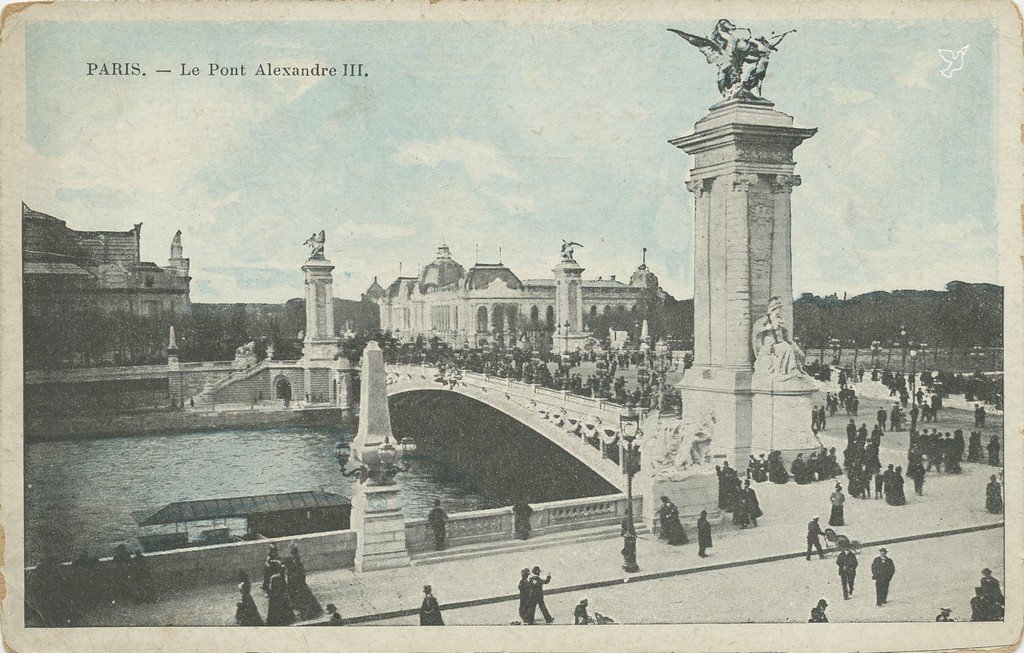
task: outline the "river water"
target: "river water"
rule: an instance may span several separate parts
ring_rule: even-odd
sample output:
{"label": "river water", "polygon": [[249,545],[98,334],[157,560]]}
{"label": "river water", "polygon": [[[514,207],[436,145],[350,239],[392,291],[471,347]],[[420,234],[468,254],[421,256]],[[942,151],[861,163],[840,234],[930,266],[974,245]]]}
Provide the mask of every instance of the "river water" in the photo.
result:
{"label": "river water", "polygon": [[[158,508],[170,502],[321,489],[349,497],[356,479],[342,477],[333,452],[338,439],[354,437],[355,423],[349,422],[338,428],[290,427],[253,431],[228,430],[200,433],[26,443],[25,468],[26,564],[36,564],[48,553],[67,560],[83,550],[98,556],[110,555],[116,545],[123,542],[134,548],[139,531],[131,511]],[[425,518],[435,498],[441,498],[449,513],[493,507],[482,493],[469,486],[468,482],[435,460],[417,456],[410,471],[401,475],[406,518]]]}

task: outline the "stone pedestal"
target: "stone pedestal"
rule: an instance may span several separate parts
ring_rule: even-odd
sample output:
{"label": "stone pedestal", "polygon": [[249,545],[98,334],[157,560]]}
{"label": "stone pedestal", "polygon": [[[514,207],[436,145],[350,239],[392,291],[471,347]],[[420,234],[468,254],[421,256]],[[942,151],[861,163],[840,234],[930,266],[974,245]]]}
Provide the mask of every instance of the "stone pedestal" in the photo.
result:
{"label": "stone pedestal", "polygon": [[357,546],[355,565],[356,571],[369,571],[407,566],[410,562],[405,539],[405,522],[402,512],[401,485],[393,480],[395,450],[388,403],[386,372],[382,352],[377,342],[370,341],[363,352],[359,421],[357,434],[350,446],[356,462],[363,466],[363,476],[352,497],[351,528],[357,532]]}
{"label": "stone pedestal", "polygon": [[355,560],[355,570],[362,572],[410,566],[410,558],[406,548],[405,531],[405,523],[402,513],[402,505],[399,485],[376,486],[372,485],[360,485],[352,497],[351,528],[358,532]]}
{"label": "stone pedestal", "polygon": [[[716,418],[716,456],[725,456],[741,474],[753,449],[752,439],[767,414],[776,440],[787,441],[778,402],[751,388],[754,357],[751,338],[754,319],[765,313],[770,297],[780,297],[784,324],[792,325],[791,192],[801,181],[794,173],[793,150],[817,130],[793,127],[793,118],[774,109],[772,103],[731,100],[715,105],[706,117],[697,122],[693,133],[670,142],[695,158],[687,186],[694,195],[694,364],[681,381],[684,409],[711,410]],[[801,411],[793,417],[809,423],[809,411]],[[755,421],[755,394],[760,397]],[[773,406],[766,414],[764,406]]]}
{"label": "stone pedestal", "polygon": [[752,428],[751,453],[755,456],[777,450],[781,452],[782,458],[788,468],[799,452],[806,456],[824,446],[810,428],[810,418],[813,402],[811,395],[815,392],[814,383],[808,379],[799,378],[779,384],[770,380],[755,377],[752,384]]}

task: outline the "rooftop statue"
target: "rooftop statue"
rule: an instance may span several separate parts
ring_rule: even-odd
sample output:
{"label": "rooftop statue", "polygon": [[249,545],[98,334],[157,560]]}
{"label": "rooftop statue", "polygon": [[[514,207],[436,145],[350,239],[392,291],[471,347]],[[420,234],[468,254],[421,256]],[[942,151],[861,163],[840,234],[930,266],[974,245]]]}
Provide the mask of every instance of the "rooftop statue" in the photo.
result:
{"label": "rooftop statue", "polygon": [[[738,99],[764,101],[761,91],[771,52],[777,51],[777,47],[786,35],[797,30],[792,30],[779,34],[755,37],[749,29],[736,26],[727,19],[722,19],[717,22],[711,35],[706,38],[671,28],[667,30],[677,34],[696,47],[703,53],[709,63],[716,65],[718,72],[718,88],[725,100]],[[747,37],[739,37],[735,32],[747,32]]]}
{"label": "rooftop statue", "polygon": [[574,261],[574,248],[577,247],[583,248],[581,244],[563,239],[561,247],[561,256],[563,261]]}
{"label": "rooftop statue", "polygon": [[323,259],[324,257],[325,232],[322,229],[319,234],[315,233],[303,244],[311,248],[310,259]]}

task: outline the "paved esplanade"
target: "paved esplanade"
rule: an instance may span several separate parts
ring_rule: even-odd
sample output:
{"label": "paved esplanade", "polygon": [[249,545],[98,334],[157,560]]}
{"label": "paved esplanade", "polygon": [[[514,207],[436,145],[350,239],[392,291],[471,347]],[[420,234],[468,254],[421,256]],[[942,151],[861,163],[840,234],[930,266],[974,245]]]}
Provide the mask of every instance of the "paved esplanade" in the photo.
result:
{"label": "paved esplanade", "polygon": [[[996,467],[965,462],[963,475],[928,474],[923,498],[909,494],[907,506],[888,506],[884,500],[847,499],[846,526],[836,530],[862,542],[892,542],[897,539],[974,528],[989,530],[891,544],[887,546],[899,569],[891,591],[893,605],[875,609],[869,567],[878,547],[863,550],[855,600],[843,601],[834,559],[805,561],[803,555],[807,520],[817,514],[827,520],[832,481],[801,485],[755,484],[765,514],[756,529],[741,530],[729,525],[716,532],[711,557],[701,560],[696,554],[693,529],[687,529],[692,543],[674,548],[643,535],[638,543],[640,575],[709,568],[713,569],[624,585],[619,539],[546,545],[541,540],[500,544],[490,554],[380,572],[358,573],[348,569],[309,573],[308,583],[321,604],[335,603],[345,618],[366,618],[368,623],[410,623],[414,616],[373,617],[418,607],[420,586],[431,583],[442,605],[462,601],[485,602],[477,607],[446,611],[447,622],[505,624],[516,618],[515,592],[519,569],[537,564],[553,574],[548,603],[560,623],[566,623],[579,596],[591,596],[594,609],[623,623],[664,619],[691,621],[760,621],[787,618],[805,622],[812,604],[796,604],[801,597],[827,598],[833,620],[882,621],[908,619],[931,621],[940,607],[953,607],[957,618],[969,618],[968,603],[981,568],[988,565],[1002,579],[1001,517],[984,510],[984,486]],[[233,622],[235,585],[226,583],[161,595],[154,604],[102,606],[85,617],[82,624],[223,624]],[[905,462],[904,434],[887,434],[883,441],[882,462]],[[782,581],[794,595],[794,605],[769,605],[759,593]],[[937,425],[942,431],[969,427],[972,417],[966,411],[945,410]],[[829,447],[846,439],[840,423],[832,420],[824,438]],[[797,558],[719,569],[719,565],[751,561],[790,553]],[[611,587],[574,589],[559,595],[559,587],[611,583]],[[706,613],[712,603],[729,606],[729,614]],[[994,418],[985,433],[1001,433],[1001,420]],[[265,597],[256,596],[260,610],[265,612]],[[723,601],[697,599],[722,594]],[[876,408],[874,401],[861,406]]]}

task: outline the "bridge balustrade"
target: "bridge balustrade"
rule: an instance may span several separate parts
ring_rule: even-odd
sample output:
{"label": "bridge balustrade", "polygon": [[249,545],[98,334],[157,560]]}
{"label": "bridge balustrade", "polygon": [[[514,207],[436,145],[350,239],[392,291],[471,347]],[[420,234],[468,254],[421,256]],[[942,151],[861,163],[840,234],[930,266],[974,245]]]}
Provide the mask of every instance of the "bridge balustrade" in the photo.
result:
{"label": "bridge balustrade", "polygon": [[[573,530],[620,525],[626,514],[626,496],[621,494],[599,496],[531,504],[534,511],[531,516],[531,537]],[[498,508],[450,514],[447,526],[446,548],[493,542],[509,541],[514,539],[514,515],[511,507]],[[433,533],[427,520],[408,521],[405,528],[407,549],[411,554],[424,553],[434,550]],[[640,523],[642,514],[642,497],[636,495],[633,500],[634,523]]]}

